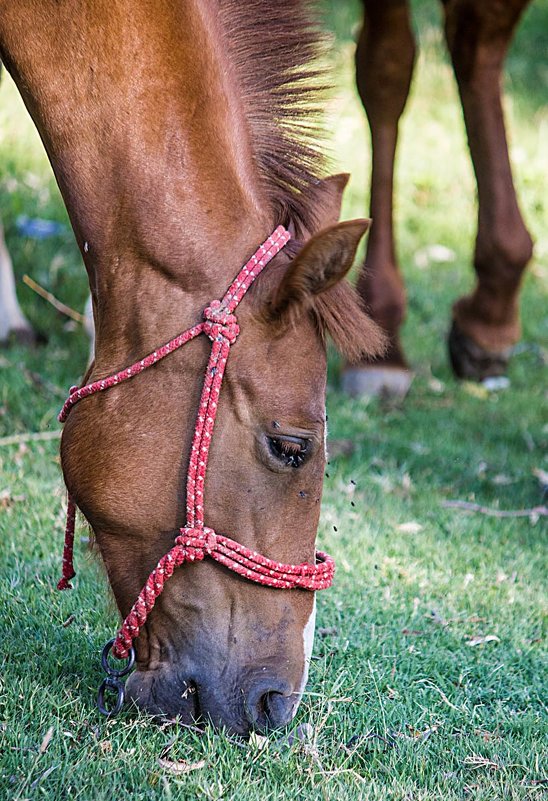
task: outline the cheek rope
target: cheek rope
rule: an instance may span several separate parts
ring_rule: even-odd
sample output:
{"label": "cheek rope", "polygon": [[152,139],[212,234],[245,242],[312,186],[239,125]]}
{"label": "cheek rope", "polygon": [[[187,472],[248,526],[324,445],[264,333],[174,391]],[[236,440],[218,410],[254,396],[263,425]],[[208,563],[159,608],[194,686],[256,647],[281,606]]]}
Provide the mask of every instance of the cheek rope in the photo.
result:
{"label": "cheek rope", "polygon": [[[212,342],[201,395],[190,456],[186,490],[186,525],[180,529],[173,548],[161,558],[149,577],[112,643],[106,645],[116,658],[134,660],[133,644],[164,587],[165,582],[180,565],[210,557],[228,569],[253,582],[270,587],[284,589],[296,588],[313,591],[324,589],[332,584],[335,566],[332,556],[316,550],[315,564],[304,563],[296,565],[280,563],[250,549],[224,535],[218,534],[204,524],[204,487],[210,446],[222,382],[230,349],[237,339],[240,329],[234,312],[254,280],[290,239],[290,234],[280,225],[258,249],[238,274],[222,299],[213,301],[204,310],[204,320],[187,330],[134,364],[115,374],[82,387],[72,387],[58,418],[63,423],[73,406],[82,399],[115,386],[139,374],[202,333],[206,334]],[[70,580],[74,577],[73,552],[76,504],[69,494],[63,556],[62,577],[57,585],[60,590],[71,588]],[[124,673],[106,669],[110,676],[118,677]],[[107,652],[105,648],[104,667]]]}

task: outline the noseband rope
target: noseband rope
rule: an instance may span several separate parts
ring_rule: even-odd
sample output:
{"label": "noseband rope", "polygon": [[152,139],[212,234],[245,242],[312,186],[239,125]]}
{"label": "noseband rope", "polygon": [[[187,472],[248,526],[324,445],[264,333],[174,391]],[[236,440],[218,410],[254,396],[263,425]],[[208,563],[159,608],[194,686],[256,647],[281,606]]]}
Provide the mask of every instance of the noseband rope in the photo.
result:
{"label": "noseband rope", "polygon": [[[212,342],[196,422],[187,477],[186,498],[186,524],[175,539],[175,546],[161,558],[149,577],[112,643],[112,653],[118,659],[133,658],[133,644],[166,583],[176,568],[186,562],[200,561],[207,555],[230,570],[253,582],[274,588],[289,589],[321,590],[331,585],[334,573],[334,560],[327,554],[317,550],[315,564],[284,564],[268,558],[223,535],[217,534],[204,524],[204,484],[210,447],[223,377],[229,352],[240,331],[234,312],[254,280],[290,239],[290,234],[280,225],[259,248],[239,273],[222,299],[211,302],[204,310],[204,321],[190,328],[131,366],[115,374],[82,387],[73,387],[57,419],[64,423],[72,407],[82,399],[115,386],[139,374],[202,333],[206,334]],[[74,578],[73,551],[76,505],[69,494],[63,558],[62,577],[58,584],[59,590],[71,588],[70,579]],[[110,676],[119,677],[123,672],[108,669],[105,649],[103,664],[109,674],[106,685],[117,688],[116,679],[109,684]]]}

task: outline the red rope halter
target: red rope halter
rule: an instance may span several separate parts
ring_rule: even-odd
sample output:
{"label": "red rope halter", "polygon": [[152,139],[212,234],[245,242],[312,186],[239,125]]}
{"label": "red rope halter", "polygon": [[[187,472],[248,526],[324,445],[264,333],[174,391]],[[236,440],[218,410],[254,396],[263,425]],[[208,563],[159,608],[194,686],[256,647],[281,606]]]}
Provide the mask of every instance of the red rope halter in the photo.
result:
{"label": "red rope halter", "polygon": [[[272,560],[205,526],[203,493],[210,445],[223,377],[229,352],[240,331],[234,311],[256,277],[289,240],[290,234],[280,225],[259,248],[238,274],[221,301],[213,301],[204,311],[204,321],[192,327],[131,366],[115,374],[82,387],[72,387],[58,418],[63,423],[73,406],[82,399],[134,377],[204,332],[213,343],[206,371],[194,433],[187,478],[187,522],[176,538],[174,547],[162,557],[150,575],[133,606],[120,628],[113,645],[113,655],[122,659],[127,657],[156,600],[176,568],[185,562],[201,560],[207,555],[234,572],[258,584],[283,589],[299,588],[314,591],[329,587],[333,581],[334,559],[323,552],[316,551],[316,564],[285,564]],[[57,589],[71,588],[70,579],[74,578],[73,551],[76,505],[69,495],[67,514],[62,576]]]}

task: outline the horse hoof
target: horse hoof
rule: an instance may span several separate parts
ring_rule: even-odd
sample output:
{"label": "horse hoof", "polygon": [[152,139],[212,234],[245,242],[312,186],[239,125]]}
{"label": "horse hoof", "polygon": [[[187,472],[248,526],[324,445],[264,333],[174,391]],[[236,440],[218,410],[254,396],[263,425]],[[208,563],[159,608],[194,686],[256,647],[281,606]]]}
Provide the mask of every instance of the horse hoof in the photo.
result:
{"label": "horse hoof", "polygon": [[479,382],[490,378],[504,376],[507,370],[508,364],[512,349],[510,348],[500,352],[491,352],[480,346],[466,335],[462,333],[454,320],[448,338],[448,349],[453,371],[458,378]]}
{"label": "horse hoof", "polygon": [[350,367],[345,369],[342,375],[342,391],[352,397],[375,397],[404,398],[407,394],[411,385],[413,377],[412,372],[401,367]]}

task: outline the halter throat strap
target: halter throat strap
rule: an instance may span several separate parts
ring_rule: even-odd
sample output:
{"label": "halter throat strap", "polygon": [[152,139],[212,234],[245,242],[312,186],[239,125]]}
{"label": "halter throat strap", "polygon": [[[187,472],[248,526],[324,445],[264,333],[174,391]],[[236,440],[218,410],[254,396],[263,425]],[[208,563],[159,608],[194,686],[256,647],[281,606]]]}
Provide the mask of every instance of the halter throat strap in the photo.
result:
{"label": "halter throat strap", "polygon": [[[173,548],[159,560],[123,623],[113,643],[113,655],[122,659],[130,654],[132,646],[164,586],[176,568],[186,562],[198,561],[208,556],[232,571],[251,581],[267,586],[283,589],[297,588],[314,591],[329,587],[333,580],[334,560],[324,552],[316,552],[315,564],[285,564],[272,560],[205,526],[204,521],[204,487],[210,446],[218,405],[218,401],[229,352],[240,331],[235,311],[253,281],[290,239],[288,231],[280,225],[258,249],[240,271],[221,300],[212,301],[204,310],[204,320],[120,372],[82,387],[72,387],[57,419],[64,422],[73,406],[82,399],[115,386],[139,374],[202,333],[206,334],[213,343],[206,370],[191,449],[186,488],[186,525],[180,529]],[[76,505],[69,495],[65,536],[62,577],[57,589],[71,589],[70,580],[74,577],[73,550]]]}

